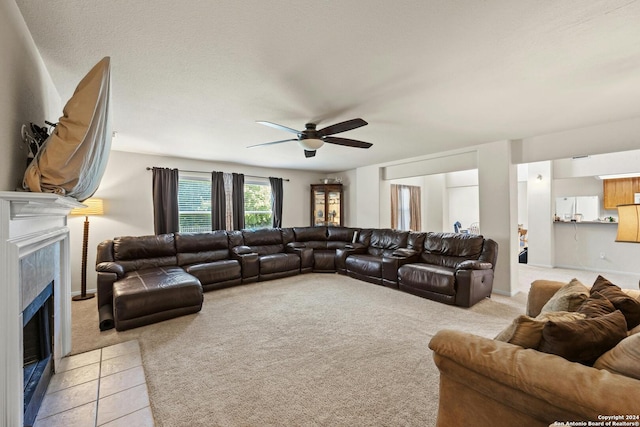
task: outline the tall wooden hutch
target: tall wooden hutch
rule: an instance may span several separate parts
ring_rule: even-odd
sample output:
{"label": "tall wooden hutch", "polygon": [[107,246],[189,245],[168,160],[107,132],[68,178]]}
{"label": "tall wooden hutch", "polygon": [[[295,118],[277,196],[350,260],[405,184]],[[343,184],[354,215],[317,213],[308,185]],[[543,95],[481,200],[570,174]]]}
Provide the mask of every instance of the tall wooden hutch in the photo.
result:
{"label": "tall wooden hutch", "polygon": [[344,213],[343,192],[343,186],[339,183],[332,183],[328,184],[311,184],[311,226],[342,226]]}

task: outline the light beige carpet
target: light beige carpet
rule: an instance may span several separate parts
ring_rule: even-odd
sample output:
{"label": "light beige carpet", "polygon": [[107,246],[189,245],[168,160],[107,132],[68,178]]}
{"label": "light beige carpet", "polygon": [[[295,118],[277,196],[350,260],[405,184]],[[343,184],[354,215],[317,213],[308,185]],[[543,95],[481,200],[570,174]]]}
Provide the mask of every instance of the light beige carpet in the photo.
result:
{"label": "light beige carpet", "polygon": [[434,426],[437,412],[438,372],[427,344],[438,330],[445,328],[467,331],[492,338],[518,315],[524,313],[525,294],[510,298],[495,295],[469,309],[458,308],[335,274],[307,274],[299,276],[205,293],[203,310],[199,313],[123,332],[99,332],[95,299],[73,303],[73,354],[132,339],[140,342],[153,412],[159,426]]}

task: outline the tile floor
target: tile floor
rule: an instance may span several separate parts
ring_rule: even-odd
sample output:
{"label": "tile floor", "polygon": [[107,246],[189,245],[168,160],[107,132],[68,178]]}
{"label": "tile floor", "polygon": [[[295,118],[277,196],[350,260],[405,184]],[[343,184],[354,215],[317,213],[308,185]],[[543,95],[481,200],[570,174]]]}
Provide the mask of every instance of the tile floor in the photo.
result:
{"label": "tile floor", "polygon": [[112,427],[151,427],[155,426],[150,406],[138,340],[134,340],[68,357],[62,359],[56,373],[52,378],[41,406],[34,427],[95,427],[99,426]]}

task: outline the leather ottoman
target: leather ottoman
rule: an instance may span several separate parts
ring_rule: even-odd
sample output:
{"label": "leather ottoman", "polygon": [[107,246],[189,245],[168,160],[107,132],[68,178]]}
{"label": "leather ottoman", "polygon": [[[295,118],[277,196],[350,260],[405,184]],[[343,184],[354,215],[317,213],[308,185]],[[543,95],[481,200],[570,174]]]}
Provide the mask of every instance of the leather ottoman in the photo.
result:
{"label": "leather ottoman", "polygon": [[115,328],[120,331],[145,325],[200,311],[203,303],[202,287],[198,279],[178,267],[155,267],[130,272],[122,279],[115,282],[113,286],[113,305]]}

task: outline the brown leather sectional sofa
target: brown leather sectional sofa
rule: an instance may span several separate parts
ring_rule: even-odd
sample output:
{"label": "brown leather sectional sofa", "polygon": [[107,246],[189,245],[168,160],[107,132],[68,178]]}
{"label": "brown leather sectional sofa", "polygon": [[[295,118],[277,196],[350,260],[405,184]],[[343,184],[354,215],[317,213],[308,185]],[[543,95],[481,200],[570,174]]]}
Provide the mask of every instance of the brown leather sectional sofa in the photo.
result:
{"label": "brown leather sectional sofa", "polygon": [[366,281],[387,286],[446,303],[469,307],[491,294],[497,251],[497,243],[482,236],[448,233],[420,233],[383,229],[365,229],[342,227],[294,227],[256,230],[226,231],[219,230],[207,233],[177,233],[154,236],[120,237],[99,243],[96,263],[100,328],[123,330],[199,311],[203,300],[202,292],[236,285],[268,280],[309,272],[336,272]]}

